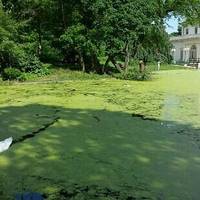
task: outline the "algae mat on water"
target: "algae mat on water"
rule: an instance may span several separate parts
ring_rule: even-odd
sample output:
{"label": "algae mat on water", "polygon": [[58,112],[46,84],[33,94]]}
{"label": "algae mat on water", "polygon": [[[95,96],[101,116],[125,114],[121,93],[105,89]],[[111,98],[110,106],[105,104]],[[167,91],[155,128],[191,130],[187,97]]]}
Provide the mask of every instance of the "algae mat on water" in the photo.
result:
{"label": "algae mat on water", "polygon": [[62,199],[88,200],[92,199],[111,200],[119,199],[124,200],[139,199],[198,200],[200,195],[199,189],[200,181],[200,130],[200,72],[187,70],[156,73],[154,81],[144,82],[124,81],[112,79],[108,79],[81,81],[70,81],[62,83],[47,83],[21,84],[6,86],[0,86],[0,122],[1,126],[0,133],[0,141],[12,135],[15,142],[8,151],[0,154],[0,200],[14,199],[14,194],[28,192],[38,192],[43,194],[44,198],[49,200]]}

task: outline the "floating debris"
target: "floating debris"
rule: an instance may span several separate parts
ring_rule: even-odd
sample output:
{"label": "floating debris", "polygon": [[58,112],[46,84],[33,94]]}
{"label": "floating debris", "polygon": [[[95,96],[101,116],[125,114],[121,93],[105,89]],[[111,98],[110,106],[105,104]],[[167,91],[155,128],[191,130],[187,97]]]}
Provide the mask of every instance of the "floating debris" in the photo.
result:
{"label": "floating debris", "polygon": [[15,200],[43,200],[44,199],[42,195],[38,193],[26,193],[22,194],[18,194],[15,196]]}
{"label": "floating debris", "polygon": [[8,150],[13,141],[13,138],[11,137],[9,138],[8,138],[0,142],[0,153],[4,152],[4,151]]}

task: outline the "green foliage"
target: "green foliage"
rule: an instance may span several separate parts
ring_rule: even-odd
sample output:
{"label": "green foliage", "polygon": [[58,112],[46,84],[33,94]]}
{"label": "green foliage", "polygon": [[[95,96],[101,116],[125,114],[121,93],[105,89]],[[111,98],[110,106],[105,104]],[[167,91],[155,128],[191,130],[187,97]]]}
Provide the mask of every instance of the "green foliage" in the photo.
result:
{"label": "green foliage", "polygon": [[170,55],[171,43],[170,43],[168,34],[165,32],[164,27],[164,26],[160,24],[159,26],[157,23],[157,25],[150,27],[146,35],[141,42],[136,54],[136,57],[139,59],[144,61],[145,63],[148,62],[158,61],[167,62],[170,60]]}
{"label": "green foliage", "polygon": [[25,72],[21,73],[21,75],[16,79],[22,82],[25,81],[27,81],[29,78],[29,74],[27,73],[23,73]]}
{"label": "green foliage", "polygon": [[42,46],[41,61],[44,62],[48,62],[46,63],[52,62],[50,63],[55,63],[61,60],[62,60],[62,55],[60,49],[53,47],[52,42],[47,40],[43,40],[42,42]]}
{"label": "green foliage", "polygon": [[130,0],[124,1],[120,0],[115,2],[115,1],[107,3],[108,8],[103,11],[102,20],[99,22],[100,26],[99,28],[103,35],[106,47],[107,54],[113,54],[122,52],[127,42],[132,44],[136,44],[136,42],[144,37],[148,28],[151,27],[151,23],[155,20],[155,16],[152,8],[153,8],[154,4],[152,0],[150,4],[150,2],[145,0],[138,1],[134,1]]}
{"label": "green foliage", "polygon": [[48,67],[49,66],[43,65],[39,67],[32,71],[32,73],[33,73],[39,76],[44,76],[50,74],[50,71]]}
{"label": "green foliage", "polygon": [[73,25],[69,27],[63,35],[62,35],[60,39],[62,43],[63,42],[66,43],[66,48],[71,48],[72,46],[75,50],[79,50],[86,45],[87,44],[85,44],[87,40],[85,36],[86,30],[85,26],[81,24],[76,24],[78,25]]}
{"label": "green foliage", "polygon": [[5,68],[2,73],[2,79],[5,80],[12,80],[25,81],[35,79],[38,77],[40,77],[45,76],[50,74],[50,70],[48,66],[46,65],[45,65],[41,66],[42,67],[36,69],[30,73],[29,71],[29,73],[25,72],[21,72],[19,69],[15,68]]}
{"label": "green foliage", "polygon": [[13,20],[4,12],[1,6],[0,7],[0,45],[0,67],[2,72],[2,66],[6,67],[10,66],[10,62],[14,62],[14,57],[13,59],[12,51],[15,46],[15,42],[13,40],[14,36],[16,32],[16,25],[15,25]]}
{"label": "green foliage", "polygon": [[184,0],[182,4],[182,1],[181,4],[182,6],[179,5],[179,14],[180,12],[183,16],[187,16],[184,18],[186,19],[185,24],[193,25],[197,25],[200,24],[200,4],[199,0],[192,0],[188,1]]}
{"label": "green foliage", "polygon": [[35,73],[42,68],[42,65],[38,58],[35,56],[29,55],[31,56],[27,55],[23,56],[25,57],[21,57],[20,67],[24,70],[23,71],[27,72],[31,72]]}
{"label": "green foliage", "polygon": [[150,70],[146,69],[142,72],[138,71],[140,70],[135,68],[130,68],[128,71],[120,74],[119,74],[116,75],[115,73],[115,77],[121,79],[126,80],[130,80],[145,81],[150,80],[152,78],[152,74]]}
{"label": "green foliage", "polygon": [[5,68],[2,74],[3,81],[4,80],[19,80],[19,79],[22,74],[20,70],[15,68]]}
{"label": "green foliage", "polygon": [[7,67],[14,67],[19,69],[25,72],[34,72],[41,68],[41,63],[38,58],[34,55],[29,54],[21,47],[23,46],[18,45],[12,41],[3,41],[1,47],[0,51],[2,62],[2,68]]}
{"label": "green foliage", "polygon": [[19,34],[19,27],[17,23],[7,15],[4,11],[0,9],[0,17],[4,19],[0,21],[0,62],[1,72],[3,72],[4,68],[11,67],[16,68],[22,71],[26,72],[30,72],[35,71],[41,68],[41,62],[40,62],[38,57],[36,57],[33,50],[31,50],[33,43],[29,42],[30,38],[28,40],[24,38],[23,44],[22,44],[18,34]]}
{"label": "green foliage", "polygon": [[172,36],[181,36],[182,32],[182,27],[179,23],[178,28],[176,32],[173,32],[169,35]]}
{"label": "green foliage", "polygon": [[[66,1],[62,0],[57,1],[53,0],[26,0],[22,1],[6,0],[0,0],[0,73],[4,68],[11,67],[17,68],[24,72],[29,72],[41,73],[41,62],[60,64],[73,64],[77,70],[80,64],[83,71],[95,71],[100,73],[104,72],[110,61],[113,65],[120,73],[127,70],[130,58],[139,58],[145,61],[164,60],[169,60],[169,50],[170,46],[169,39],[164,29],[164,24],[165,18],[171,15],[187,15],[190,22],[194,19],[198,19],[198,13],[199,1],[193,0],[190,2],[183,0],[158,1],[152,0],[119,0],[115,1],[101,0],[81,0],[77,1],[71,0]],[[108,58],[105,62],[103,68],[99,63],[99,56],[104,56]]]}

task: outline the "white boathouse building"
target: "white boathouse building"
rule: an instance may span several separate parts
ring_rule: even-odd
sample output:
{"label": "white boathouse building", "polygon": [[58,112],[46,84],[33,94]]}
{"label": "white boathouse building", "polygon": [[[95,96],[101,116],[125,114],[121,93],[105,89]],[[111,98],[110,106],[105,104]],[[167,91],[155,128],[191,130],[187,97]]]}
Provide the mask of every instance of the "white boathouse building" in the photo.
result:
{"label": "white boathouse building", "polygon": [[200,63],[200,26],[189,26],[185,27],[182,27],[182,34],[179,36],[171,37],[170,40],[173,46],[171,50],[171,54],[175,63],[180,63],[195,64]]}

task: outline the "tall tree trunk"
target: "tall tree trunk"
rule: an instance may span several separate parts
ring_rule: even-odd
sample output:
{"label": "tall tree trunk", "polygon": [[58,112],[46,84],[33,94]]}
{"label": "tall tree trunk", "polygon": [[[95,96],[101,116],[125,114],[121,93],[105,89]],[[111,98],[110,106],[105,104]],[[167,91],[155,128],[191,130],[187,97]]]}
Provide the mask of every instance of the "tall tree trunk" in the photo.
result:
{"label": "tall tree trunk", "polygon": [[85,70],[85,64],[83,56],[81,52],[79,50],[79,56],[80,64],[82,68],[82,72],[85,72],[86,68]]}
{"label": "tall tree trunk", "polygon": [[91,62],[92,70],[94,70],[95,72],[95,70],[97,66],[96,67],[97,63],[96,58],[96,54],[94,52],[91,56]]}
{"label": "tall tree trunk", "polygon": [[110,57],[109,55],[105,63],[102,68],[102,73],[104,74],[105,73],[105,69],[106,69],[110,61]]}
{"label": "tall tree trunk", "polygon": [[111,57],[110,59],[113,64],[121,74],[122,73],[124,72],[119,64],[115,61],[114,57]]}
{"label": "tall tree trunk", "polygon": [[42,52],[42,36],[41,23],[39,19],[38,21],[38,31],[37,29],[38,35],[38,44],[37,51],[37,55],[40,59]]}
{"label": "tall tree trunk", "polygon": [[60,3],[62,16],[63,26],[65,30],[66,27],[66,22],[65,15],[64,4],[63,0],[60,0]]}
{"label": "tall tree trunk", "polygon": [[139,63],[139,69],[140,73],[144,72],[145,68],[145,65],[143,60],[140,60]]}
{"label": "tall tree trunk", "polygon": [[38,48],[38,57],[41,57],[42,51],[42,42],[41,31],[39,34],[39,38],[38,43],[39,41]]}
{"label": "tall tree trunk", "polygon": [[125,59],[124,68],[126,73],[127,73],[129,64],[130,58],[129,46],[128,41],[125,48]]}
{"label": "tall tree trunk", "polygon": [[99,68],[100,64],[100,63],[97,56],[96,52],[95,52],[91,55],[92,57],[91,56],[92,65],[92,69],[96,71],[96,72],[100,72]]}

